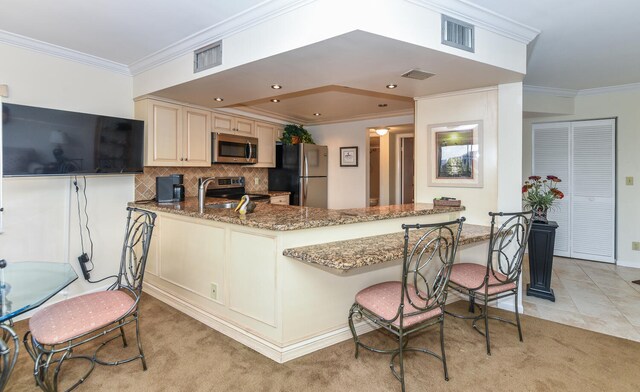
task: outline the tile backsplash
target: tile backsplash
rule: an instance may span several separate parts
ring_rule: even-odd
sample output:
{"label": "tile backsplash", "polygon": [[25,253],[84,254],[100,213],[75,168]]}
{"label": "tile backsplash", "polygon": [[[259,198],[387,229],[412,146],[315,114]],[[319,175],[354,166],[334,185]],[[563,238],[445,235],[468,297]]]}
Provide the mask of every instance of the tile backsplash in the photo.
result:
{"label": "tile backsplash", "polygon": [[[200,177],[206,177],[245,176],[245,187],[248,192],[259,193],[263,193],[268,191],[268,168],[261,168],[247,167],[229,164],[214,164],[210,167],[144,167],[144,174],[137,174],[135,177],[135,200],[145,200],[155,198],[155,178],[158,176],[165,176],[173,174],[183,174],[186,197],[193,197],[197,196],[197,179]],[[257,177],[258,185],[254,184]]]}

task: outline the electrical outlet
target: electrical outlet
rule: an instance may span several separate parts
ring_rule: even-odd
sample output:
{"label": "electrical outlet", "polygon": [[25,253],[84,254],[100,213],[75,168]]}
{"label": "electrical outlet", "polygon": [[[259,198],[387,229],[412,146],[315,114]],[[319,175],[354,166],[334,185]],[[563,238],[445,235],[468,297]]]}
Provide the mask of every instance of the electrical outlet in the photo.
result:
{"label": "electrical outlet", "polygon": [[259,185],[259,178],[257,177],[253,179],[255,180],[254,181],[255,185]]}
{"label": "electrical outlet", "polygon": [[210,298],[214,300],[217,300],[218,292],[218,287],[216,283],[211,283],[210,292]]}
{"label": "electrical outlet", "polygon": [[628,185],[633,185],[634,183],[634,178],[632,177],[625,177],[625,184]]}
{"label": "electrical outlet", "polygon": [[640,242],[632,242],[632,250],[636,251],[640,251]]}

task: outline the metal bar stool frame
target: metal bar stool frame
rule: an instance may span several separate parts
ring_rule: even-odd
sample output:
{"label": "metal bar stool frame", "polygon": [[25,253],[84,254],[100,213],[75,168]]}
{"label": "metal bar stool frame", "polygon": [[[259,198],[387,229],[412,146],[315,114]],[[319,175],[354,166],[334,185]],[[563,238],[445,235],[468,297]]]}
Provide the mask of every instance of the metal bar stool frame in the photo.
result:
{"label": "metal bar stool frame", "polygon": [[[480,316],[464,316],[447,311],[446,314],[457,318],[473,320],[471,327],[486,338],[487,354],[491,355],[489,328],[489,319],[495,320],[507,323],[517,327],[520,342],[523,338],[518,305],[520,278],[522,270],[522,262],[530,232],[533,216],[533,211],[507,213],[501,212],[490,212],[491,220],[491,230],[488,255],[486,266],[486,272],[481,284],[475,287],[464,287],[449,280],[448,285],[452,289],[469,297],[469,312],[474,314],[476,306],[480,311]],[[488,303],[514,295],[515,322],[496,316],[490,316]],[[514,288],[489,294],[490,288],[514,283]],[[507,219],[496,229],[497,224],[496,217],[506,217]],[[517,246],[510,258],[507,250],[510,246]],[[484,320],[484,331],[479,328],[477,324],[479,320]],[[477,300],[481,301],[482,305],[478,305]]]}
{"label": "metal bar stool frame", "polygon": [[[18,358],[18,351],[19,339],[18,337],[11,327],[13,324],[10,320],[8,324],[0,324],[0,330],[2,330],[2,338],[0,341],[0,391],[3,391],[9,379]],[[8,346],[10,341],[12,342],[12,347]]]}
{"label": "metal bar stool frame", "polygon": [[[402,284],[399,306],[394,317],[386,319],[355,302],[349,310],[348,321],[355,345],[355,357],[359,358],[359,346],[373,352],[391,355],[389,366],[394,376],[400,381],[403,391],[405,391],[404,362],[404,353],[408,351],[425,353],[439,359],[443,364],[445,381],[449,379],[444,344],[444,310],[447,294],[447,284],[456,253],[464,218],[442,223],[426,224],[402,225],[404,233]],[[398,348],[390,349],[380,349],[361,343],[354,326],[354,317],[368,320],[393,336],[398,343]],[[425,329],[439,323],[441,355],[428,349],[408,346],[409,336]],[[406,329],[404,323],[406,318],[429,312],[437,308],[441,309],[436,315]],[[422,234],[409,251],[410,231],[427,229],[426,233]],[[427,281],[427,267],[438,268],[432,282]],[[415,310],[405,314],[405,298]],[[395,360],[398,356],[399,373],[396,369]],[[417,299],[425,304],[417,303]]]}
{"label": "metal bar stool frame", "polygon": [[[118,274],[114,276],[117,280],[106,290],[120,290],[125,292],[133,298],[134,302],[123,316],[113,322],[62,342],[51,345],[38,342],[28,330],[23,339],[26,350],[34,361],[34,377],[37,384],[42,390],[54,392],[58,390],[58,380],[62,365],[70,360],[82,359],[89,362],[89,370],[66,391],[73,390],[85,381],[94,369],[96,363],[103,365],[114,366],[140,359],[144,370],[148,370],[140,338],[138,305],[142,291],[142,283],[152,234],[156,217],[156,213],[132,207],[127,207],[127,215],[125,235]],[[128,343],[125,335],[124,326],[135,322],[135,330],[138,349],[138,354],[126,359],[111,362],[102,360],[97,357],[100,350],[113,340],[122,338],[123,347],[127,347]],[[101,343],[92,355],[73,355],[75,348],[105,336],[119,329],[118,334]]]}

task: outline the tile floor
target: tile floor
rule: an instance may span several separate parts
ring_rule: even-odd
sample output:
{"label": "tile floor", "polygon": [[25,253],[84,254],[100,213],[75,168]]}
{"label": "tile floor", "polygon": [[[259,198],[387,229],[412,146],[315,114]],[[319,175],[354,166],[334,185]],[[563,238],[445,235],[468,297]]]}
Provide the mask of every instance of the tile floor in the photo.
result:
{"label": "tile floor", "polygon": [[[610,264],[574,259],[555,257],[553,266],[552,287],[556,298],[555,302],[523,295],[524,313],[528,315],[636,341],[640,341],[640,285],[631,283],[631,281],[640,279],[640,269],[617,266]],[[523,289],[529,281],[528,263],[525,259],[523,275]]]}

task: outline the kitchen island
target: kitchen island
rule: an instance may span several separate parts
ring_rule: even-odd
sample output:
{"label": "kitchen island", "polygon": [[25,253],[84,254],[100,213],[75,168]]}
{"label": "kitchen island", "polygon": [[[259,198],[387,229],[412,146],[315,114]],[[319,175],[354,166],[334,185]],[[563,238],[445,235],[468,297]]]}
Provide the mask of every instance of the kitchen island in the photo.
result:
{"label": "kitchen island", "polygon": [[[229,209],[208,209],[202,214],[198,213],[197,200],[187,198],[185,202],[165,205],[130,203],[159,213],[145,276],[145,291],[210,326],[278,362],[283,362],[349,338],[346,315],[356,293],[364,287],[387,280],[399,280],[401,272],[401,223],[429,223],[457,219],[464,207],[435,208],[430,204],[414,204],[341,210],[263,204],[259,203],[253,213],[241,216]],[[488,229],[465,224],[463,243],[474,243],[488,238]],[[357,327],[362,334],[372,327],[362,324]],[[328,262],[319,262],[317,256],[320,249]],[[211,199],[206,203],[215,203],[223,200]],[[368,252],[349,252],[359,248]],[[394,251],[398,244],[400,252]]]}

